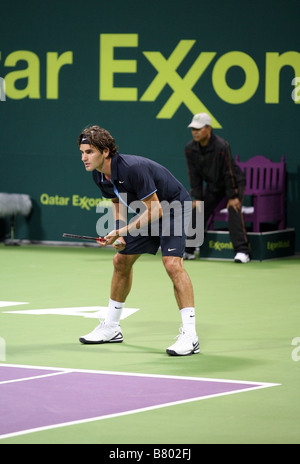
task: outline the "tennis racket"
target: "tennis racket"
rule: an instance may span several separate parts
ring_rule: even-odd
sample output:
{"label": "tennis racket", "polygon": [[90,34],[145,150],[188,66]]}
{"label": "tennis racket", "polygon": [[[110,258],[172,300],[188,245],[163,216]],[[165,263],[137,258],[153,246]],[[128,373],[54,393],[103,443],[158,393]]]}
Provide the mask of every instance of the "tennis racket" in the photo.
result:
{"label": "tennis racket", "polygon": [[[63,237],[66,238],[73,238],[85,240],[98,242],[105,243],[106,241],[104,238],[100,237],[96,237],[83,235],[71,234],[67,233],[63,233]],[[118,245],[122,244],[120,240],[118,238],[114,243],[114,245]]]}

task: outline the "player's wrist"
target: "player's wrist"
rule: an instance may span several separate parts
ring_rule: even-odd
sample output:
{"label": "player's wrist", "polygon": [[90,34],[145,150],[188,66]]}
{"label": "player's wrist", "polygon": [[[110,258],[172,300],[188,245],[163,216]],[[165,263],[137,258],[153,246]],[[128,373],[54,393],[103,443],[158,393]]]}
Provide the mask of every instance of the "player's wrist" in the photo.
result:
{"label": "player's wrist", "polygon": [[128,227],[126,224],[126,226],[120,229],[117,229],[115,232],[115,234],[117,238],[127,236],[128,234]]}

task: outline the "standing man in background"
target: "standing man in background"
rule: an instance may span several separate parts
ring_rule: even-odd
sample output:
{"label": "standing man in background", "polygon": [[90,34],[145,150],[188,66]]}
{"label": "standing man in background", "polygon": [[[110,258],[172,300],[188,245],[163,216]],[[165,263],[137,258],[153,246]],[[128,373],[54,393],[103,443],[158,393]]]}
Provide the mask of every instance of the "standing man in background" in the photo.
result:
{"label": "standing man in background", "polygon": [[[246,263],[250,262],[249,247],[242,210],[242,205],[244,197],[246,180],[244,174],[234,161],[231,155],[230,147],[227,141],[212,133],[211,118],[207,113],[199,113],[194,116],[192,122],[188,127],[191,128],[193,140],[188,143],[185,148],[185,155],[187,163],[189,179],[191,188],[191,195],[196,200],[204,201],[204,220],[206,225],[209,217],[224,197],[227,199],[227,207],[229,215],[228,227],[232,243],[236,254],[234,260],[238,263]],[[185,248],[184,259],[195,259],[195,248]],[[202,187],[205,181],[206,187]]]}

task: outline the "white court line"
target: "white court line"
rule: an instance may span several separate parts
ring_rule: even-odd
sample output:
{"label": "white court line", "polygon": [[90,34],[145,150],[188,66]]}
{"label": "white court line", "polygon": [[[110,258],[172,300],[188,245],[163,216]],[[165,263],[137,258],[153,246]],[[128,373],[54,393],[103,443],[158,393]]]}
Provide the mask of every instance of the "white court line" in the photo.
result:
{"label": "white court line", "polygon": [[[15,437],[22,435],[39,432],[75,425],[88,423],[102,420],[136,414],[141,412],[145,412],[172,406],[223,396],[225,396],[272,387],[279,386],[282,384],[260,382],[220,379],[206,378],[179,376],[149,374],[122,372],[99,371],[80,369],[58,368],[52,367],[11,364],[0,364],[0,366],[28,369],[53,370],[58,371],[62,374],[67,373],[77,372],[99,374],[119,375],[143,377],[150,377],[172,379],[176,379],[200,381],[206,381],[223,382],[235,384],[245,384],[249,385],[249,388],[236,390],[229,392],[213,394],[203,396],[184,400],[175,401],[158,405],[117,413],[72,421],[24,430],[7,434],[0,435],[0,440]],[[49,374],[40,377],[45,377],[53,374]]]}
{"label": "white court line", "polygon": [[[41,375],[37,376],[27,377],[5,381],[0,381],[0,385],[12,383],[22,382],[30,380],[34,380],[43,378],[48,377],[60,375],[69,373],[65,371],[60,371],[62,372],[57,372],[49,374]],[[1,364],[0,367],[2,366]]]}
{"label": "white court line", "polygon": [[269,383],[257,381],[237,380],[220,379],[204,377],[183,376],[179,376],[160,374],[135,373],[131,372],[117,371],[106,371],[102,370],[82,369],[75,368],[55,367],[16,364],[0,363],[0,367],[10,367],[27,369],[50,370],[68,372],[77,372],[97,374],[119,375],[128,376],[148,377],[172,379],[191,380],[198,381],[219,382],[223,382],[237,384],[244,384],[256,386],[259,384],[259,388],[266,388],[270,387],[281,386],[281,384],[275,383]]}

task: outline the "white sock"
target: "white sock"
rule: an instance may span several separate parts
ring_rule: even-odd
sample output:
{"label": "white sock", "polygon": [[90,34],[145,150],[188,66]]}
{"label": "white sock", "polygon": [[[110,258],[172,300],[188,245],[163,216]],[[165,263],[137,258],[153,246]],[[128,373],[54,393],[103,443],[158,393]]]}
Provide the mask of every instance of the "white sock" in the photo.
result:
{"label": "white sock", "polygon": [[120,321],[121,316],[125,303],[123,302],[118,302],[111,299],[110,298],[107,314],[105,321],[106,324],[112,326],[118,326]]}
{"label": "white sock", "polygon": [[187,308],[182,308],[180,311],[182,322],[182,327],[184,332],[187,332],[196,334],[196,325],[195,308],[193,307],[185,307]]}

